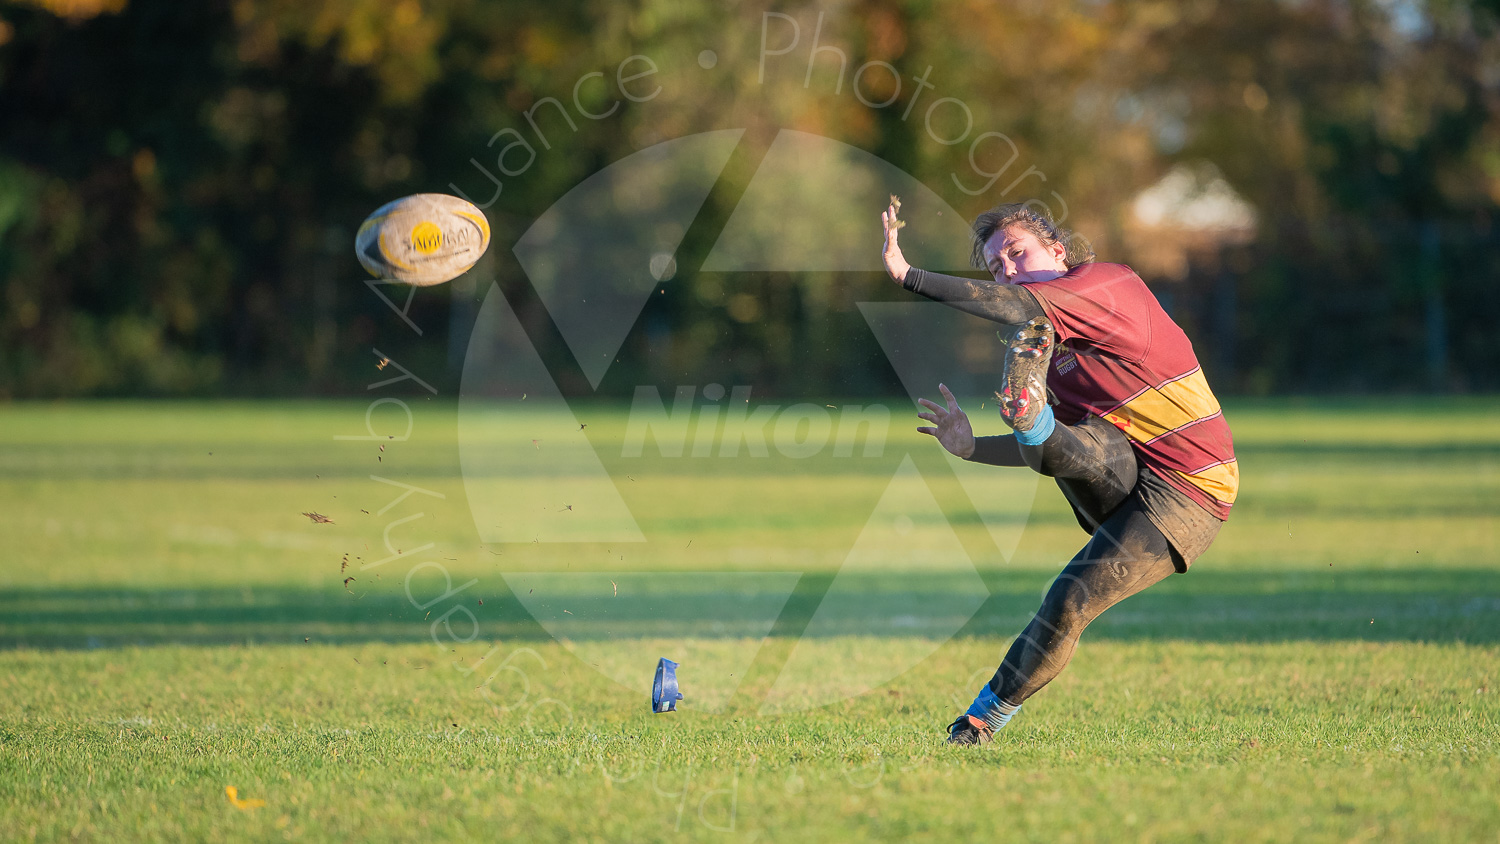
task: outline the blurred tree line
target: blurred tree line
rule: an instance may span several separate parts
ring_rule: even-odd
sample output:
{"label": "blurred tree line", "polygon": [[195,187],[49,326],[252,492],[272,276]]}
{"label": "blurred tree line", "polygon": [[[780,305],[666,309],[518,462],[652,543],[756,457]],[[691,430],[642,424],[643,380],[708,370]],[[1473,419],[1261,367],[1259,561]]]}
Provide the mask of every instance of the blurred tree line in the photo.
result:
{"label": "blurred tree line", "polygon": [[[1101,258],[1135,265],[1190,334],[1220,393],[1476,390],[1500,388],[1500,236],[1494,220],[1500,195],[1500,3],[1447,0],[1180,0],[1041,2],[857,0],[829,5],[700,4],[669,0],[204,0],[8,0],[0,3],[0,397],[361,393],[372,369],[372,346],[451,388],[477,304],[494,278],[569,391],[588,392],[509,249],[534,218],[590,173],[655,142],[713,129],[745,127],[747,145],[764,150],[781,127],[825,135],[867,150],[917,176],[966,216],[990,206],[1027,165],[1038,175],[1005,198],[1065,196],[1068,225],[1090,238]],[[683,243],[677,284],[651,302],[602,390],[628,393],[629,384],[728,381],[786,393],[842,393],[894,387],[854,303],[906,297],[877,273],[771,273],[733,281],[693,270],[716,231],[695,223]],[[478,167],[504,183],[487,207],[495,242],[483,264],[457,284],[416,292],[409,314],[419,338],[367,287],[352,254],[353,229],[372,208],[406,193],[460,189],[481,203],[497,190]],[[990,190],[973,193],[948,175],[1000,168],[1009,149],[932,142],[920,121],[901,116],[925,68],[939,95],[963,100],[977,131],[1003,131],[1021,162]],[[876,72],[865,78],[865,99],[895,98],[886,109],[861,104],[832,54],[811,55],[814,34],[847,53],[848,69],[883,61],[906,83],[898,92]],[[648,55],[660,70],[661,95],[635,103],[610,87],[623,58]],[[505,127],[525,131],[537,156],[522,177],[501,177],[491,138]],[[800,47],[761,66],[766,10],[800,22]],[[534,109],[597,70],[578,104],[616,114],[592,121]],[[722,221],[753,170],[753,158],[732,164],[704,217]],[[712,47],[718,72],[704,73],[699,53]]]}

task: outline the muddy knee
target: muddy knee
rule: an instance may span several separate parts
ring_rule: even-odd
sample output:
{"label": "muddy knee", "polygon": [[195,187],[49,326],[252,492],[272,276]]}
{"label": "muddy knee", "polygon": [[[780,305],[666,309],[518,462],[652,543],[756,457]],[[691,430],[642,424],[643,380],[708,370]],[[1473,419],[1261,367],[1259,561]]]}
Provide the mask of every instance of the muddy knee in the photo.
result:
{"label": "muddy knee", "polygon": [[1064,573],[1053,583],[1036,615],[1042,638],[1076,638],[1096,614],[1091,614],[1091,590],[1083,580]]}

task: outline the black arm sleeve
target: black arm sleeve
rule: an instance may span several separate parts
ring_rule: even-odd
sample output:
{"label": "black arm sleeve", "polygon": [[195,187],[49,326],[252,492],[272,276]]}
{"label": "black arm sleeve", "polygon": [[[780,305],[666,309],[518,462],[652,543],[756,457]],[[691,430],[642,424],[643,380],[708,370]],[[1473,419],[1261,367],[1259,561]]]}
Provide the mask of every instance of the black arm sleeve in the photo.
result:
{"label": "black arm sleeve", "polygon": [[974,462],[997,466],[1014,467],[1027,466],[1021,454],[1018,443],[1014,434],[994,436],[975,437],[975,450],[967,460]]}
{"label": "black arm sleeve", "polygon": [[901,283],[903,287],[922,296],[945,303],[971,314],[993,321],[1010,325],[1022,324],[1035,317],[1043,316],[1044,312],[1034,295],[1024,287],[946,275],[910,267]]}

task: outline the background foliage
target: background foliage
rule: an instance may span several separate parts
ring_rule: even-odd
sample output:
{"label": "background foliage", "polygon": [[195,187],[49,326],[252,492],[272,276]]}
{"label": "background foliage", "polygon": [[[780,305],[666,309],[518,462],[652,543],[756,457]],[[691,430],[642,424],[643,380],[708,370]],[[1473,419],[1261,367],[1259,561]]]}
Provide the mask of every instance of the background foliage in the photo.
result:
{"label": "background foliage", "polygon": [[[968,196],[947,175],[966,168],[967,145],[934,145],[899,115],[914,85],[886,110],[859,105],[826,54],[807,72],[807,50],[822,12],[820,40],[848,51],[850,66],[888,60],[908,82],[923,73],[972,107],[977,127],[1004,131],[1047,180],[1034,186],[1067,197],[1070,224],[1091,239],[1102,258],[1133,263],[1191,335],[1219,392],[1494,390],[1500,383],[1495,213],[1500,197],[1500,43],[1495,2],[1308,0],[1012,3],[882,0],[771,7],[801,21],[803,46],[758,75],[762,5],[498,0],[240,0],[183,4],[161,0],[29,0],[0,3],[0,396],[341,393],[362,390],[373,343],[453,382],[483,284],[470,279],[416,296],[411,316],[427,330],[419,343],[365,287],[350,250],[354,226],[390,197],[459,186],[482,199],[474,160],[493,162],[489,138],[502,127],[526,129],[526,109],[634,53],[653,57],[666,80],[712,46],[720,70],[574,129],[543,109],[537,119],[554,142],[488,206],[497,246],[473,277],[496,279],[555,368],[573,366],[508,248],[535,216],[588,174],[660,139],[737,126],[763,148],[782,126],[829,136],[870,151],[916,175],[965,215],[984,210],[999,192]],[[652,319],[673,327],[672,355],[626,354],[601,389],[618,393],[635,383],[722,380],[713,363],[735,360],[735,376],[783,393],[895,389],[888,372],[851,381],[849,361],[880,360],[853,303],[903,296],[876,274],[741,278],[735,291],[685,261],[678,285],[650,306],[626,351],[646,349]],[[1255,210],[1254,233],[1231,238],[1139,219],[1136,198],[1174,169],[1225,182]],[[707,248],[695,226],[683,254]]]}

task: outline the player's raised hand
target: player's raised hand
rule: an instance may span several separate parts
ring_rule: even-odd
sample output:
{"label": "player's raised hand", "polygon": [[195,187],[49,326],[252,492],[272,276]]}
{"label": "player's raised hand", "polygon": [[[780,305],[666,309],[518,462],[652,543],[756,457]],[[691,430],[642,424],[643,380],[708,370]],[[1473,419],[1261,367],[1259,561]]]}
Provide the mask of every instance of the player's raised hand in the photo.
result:
{"label": "player's raised hand", "polygon": [[947,451],[961,458],[969,458],[975,450],[975,440],[970,422],[966,414],[959,406],[954,396],[945,385],[940,384],[939,388],[946,401],[946,408],[924,398],[919,398],[917,402],[929,411],[918,414],[919,418],[935,423],[932,427],[924,426],[916,428],[918,432],[934,436]]}
{"label": "player's raised hand", "polygon": [[899,199],[893,195],[887,209],[881,215],[885,236],[882,258],[888,273],[896,282],[901,283],[910,267],[903,255],[898,242],[898,229],[906,224],[898,219]]}

